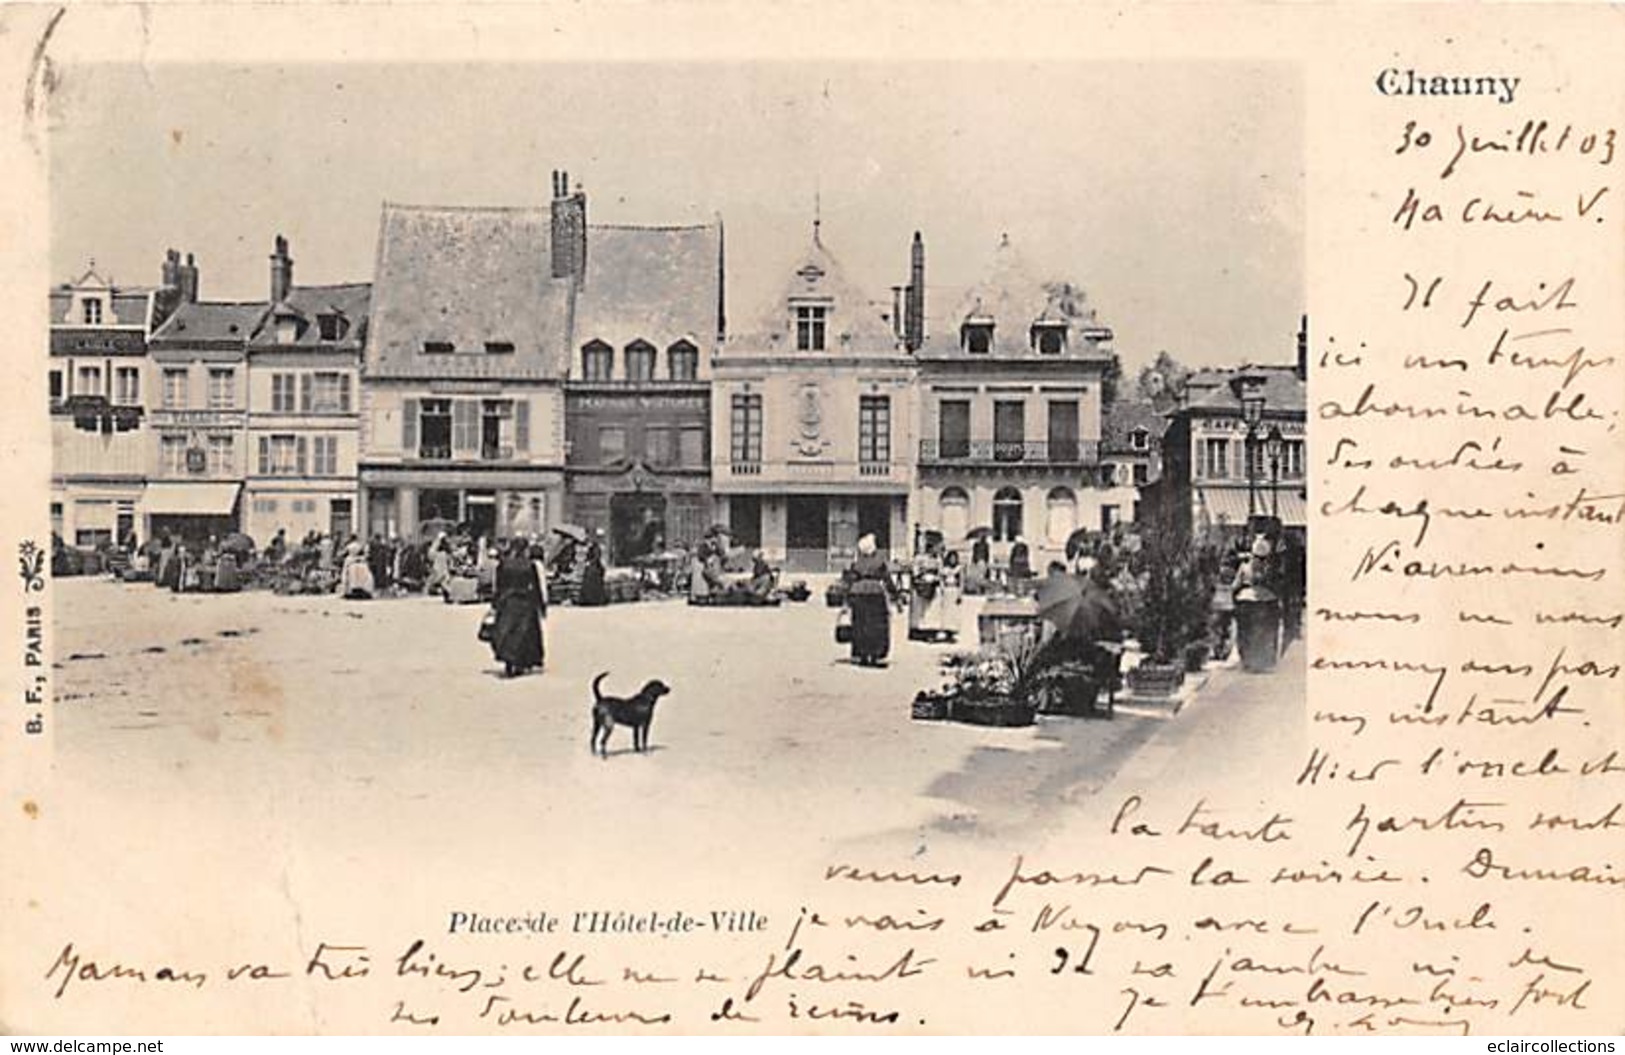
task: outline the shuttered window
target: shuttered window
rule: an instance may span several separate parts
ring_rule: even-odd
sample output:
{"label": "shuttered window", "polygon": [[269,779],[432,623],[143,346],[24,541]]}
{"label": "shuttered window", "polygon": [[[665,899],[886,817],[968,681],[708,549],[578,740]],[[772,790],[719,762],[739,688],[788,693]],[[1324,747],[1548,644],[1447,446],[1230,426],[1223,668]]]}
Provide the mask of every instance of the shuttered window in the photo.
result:
{"label": "shuttered window", "polygon": [[530,447],[530,402],[526,399],[520,399],[515,401],[513,409],[514,416],[513,425],[514,429],[513,436],[514,447],[517,452],[528,452]]}
{"label": "shuttered window", "polygon": [[454,453],[473,453],[478,451],[480,446],[480,431],[481,423],[479,400],[459,399],[452,401],[452,445]]}
{"label": "shuttered window", "polygon": [[416,454],[418,445],[418,399],[405,399],[403,406],[402,429],[402,451],[409,456]]}

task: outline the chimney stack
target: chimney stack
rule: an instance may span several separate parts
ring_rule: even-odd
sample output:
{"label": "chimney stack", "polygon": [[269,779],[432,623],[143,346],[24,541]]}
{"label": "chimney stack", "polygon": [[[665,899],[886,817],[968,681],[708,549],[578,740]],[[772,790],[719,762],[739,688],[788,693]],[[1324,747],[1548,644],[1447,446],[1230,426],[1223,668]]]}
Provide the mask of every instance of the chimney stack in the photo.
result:
{"label": "chimney stack", "polygon": [[288,240],[280,234],[275,237],[274,252],[271,258],[271,271],[270,298],[273,303],[280,303],[285,301],[289,295],[293,286],[293,260],[289,254]]}
{"label": "chimney stack", "polygon": [[1308,359],[1308,331],[1307,314],[1300,318],[1300,328],[1297,335],[1297,350],[1296,373],[1299,381],[1307,381]]}
{"label": "chimney stack", "polygon": [[892,304],[891,320],[895,338],[901,340],[905,338],[903,315],[903,295],[906,287],[900,286],[892,286],[892,293],[893,297]]}
{"label": "chimney stack", "polygon": [[190,252],[186,254],[184,265],[178,263],[179,254],[177,253],[177,270],[181,301],[185,303],[197,303],[199,296],[199,274],[194,255]]}
{"label": "chimney stack", "polygon": [[553,174],[553,198],[551,204],[551,248],[552,274],[554,278],[573,278],[577,286],[583,282],[586,263],[587,239],[586,196],[579,188],[571,193],[567,171],[557,169]]}
{"label": "chimney stack", "polygon": [[161,271],[161,288],[168,290],[178,290],[180,286],[180,274],[181,260],[179,252],[173,249],[167,249]]}
{"label": "chimney stack", "polygon": [[906,291],[904,334],[905,347],[910,351],[917,351],[923,346],[925,305],[925,252],[921,233],[917,230],[912,237],[910,283]]}

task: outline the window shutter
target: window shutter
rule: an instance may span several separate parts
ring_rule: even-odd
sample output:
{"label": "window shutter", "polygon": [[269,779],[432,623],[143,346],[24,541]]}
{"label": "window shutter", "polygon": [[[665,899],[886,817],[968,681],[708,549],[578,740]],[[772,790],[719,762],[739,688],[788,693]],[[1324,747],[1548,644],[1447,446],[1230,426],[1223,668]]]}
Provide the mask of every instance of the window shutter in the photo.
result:
{"label": "window shutter", "polygon": [[307,475],[307,441],[306,437],[301,436],[296,438],[296,458],[295,471],[297,475],[302,476]]}
{"label": "window shutter", "polygon": [[270,440],[268,436],[261,436],[258,440],[258,472],[262,475],[270,475]]}
{"label": "window shutter", "polygon": [[530,401],[526,399],[517,399],[514,404],[514,445],[516,452],[528,453],[530,444]]}
{"label": "window shutter", "polygon": [[453,447],[455,451],[472,451],[477,448],[478,420],[478,402],[473,400],[459,399],[452,402],[453,420]]}
{"label": "window shutter", "polygon": [[313,401],[313,374],[303,372],[300,376],[300,411],[306,413],[311,412]]}
{"label": "window shutter", "polygon": [[347,413],[351,410],[351,376],[346,373],[341,373],[339,380],[340,390],[339,402],[341,411]]}
{"label": "window shutter", "polygon": [[412,455],[418,449],[418,433],[419,401],[411,398],[404,400],[402,426],[402,446],[405,453]]}

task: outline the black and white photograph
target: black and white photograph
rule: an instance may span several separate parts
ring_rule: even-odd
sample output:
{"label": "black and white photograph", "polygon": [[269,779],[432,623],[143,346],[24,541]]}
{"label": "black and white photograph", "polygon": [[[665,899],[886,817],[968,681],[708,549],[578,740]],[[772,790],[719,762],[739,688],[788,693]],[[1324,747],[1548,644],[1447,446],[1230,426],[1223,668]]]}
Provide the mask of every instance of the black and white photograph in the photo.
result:
{"label": "black and white photograph", "polygon": [[107,795],[277,807],[356,841],[442,831],[473,801],[505,800],[529,837],[565,846],[613,828],[634,844],[681,836],[697,855],[809,828],[820,843],[991,841],[1062,825],[1129,771],[1234,778],[1301,738],[1307,533],[1302,74],[1294,62],[1096,63],[448,66],[96,66],[68,69],[53,101],[49,366],[51,567],[61,758],[120,760],[98,771]]}

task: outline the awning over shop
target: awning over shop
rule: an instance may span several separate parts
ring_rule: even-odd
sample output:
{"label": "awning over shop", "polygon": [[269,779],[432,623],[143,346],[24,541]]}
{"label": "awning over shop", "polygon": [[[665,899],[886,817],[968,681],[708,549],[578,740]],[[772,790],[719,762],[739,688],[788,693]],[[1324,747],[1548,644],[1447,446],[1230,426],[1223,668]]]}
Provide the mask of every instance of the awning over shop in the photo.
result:
{"label": "awning over shop", "polygon": [[[1208,524],[1238,526],[1247,524],[1249,517],[1249,500],[1247,490],[1238,488],[1196,488],[1199,513]],[[1283,527],[1306,527],[1307,505],[1300,491],[1282,488],[1272,492],[1268,485],[1256,489],[1254,509],[1259,515],[1276,515],[1276,509]]]}
{"label": "awning over shop", "polygon": [[233,512],[241,485],[236,482],[149,482],[144,492],[142,505],[146,513],[153,515],[183,515],[228,516]]}

